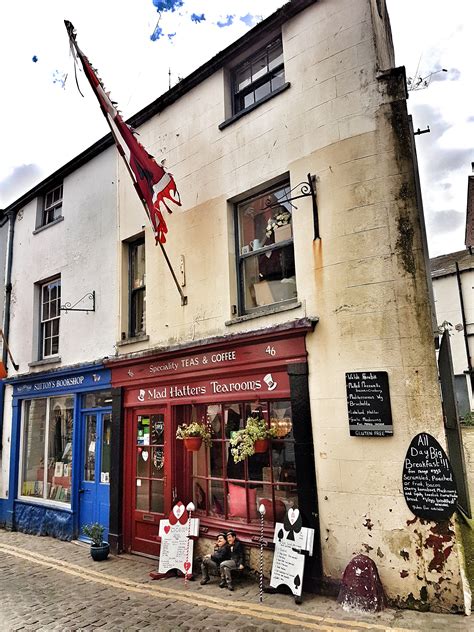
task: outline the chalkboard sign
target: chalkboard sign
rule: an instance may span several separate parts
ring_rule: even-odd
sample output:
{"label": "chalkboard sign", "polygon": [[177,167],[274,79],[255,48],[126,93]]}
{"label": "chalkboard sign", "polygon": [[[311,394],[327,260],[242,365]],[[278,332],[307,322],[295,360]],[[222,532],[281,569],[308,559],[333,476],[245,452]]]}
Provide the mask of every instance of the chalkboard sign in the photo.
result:
{"label": "chalkboard sign", "polygon": [[434,437],[426,433],[420,433],[413,438],[406,454],[403,471],[403,492],[409,509],[417,516],[426,520],[441,521],[449,519],[456,508],[457,498],[457,491],[453,471],[448,458],[442,447]]}
{"label": "chalkboard sign", "polygon": [[360,372],[346,373],[346,388],[350,436],[392,436],[393,432],[388,377],[387,372]]}

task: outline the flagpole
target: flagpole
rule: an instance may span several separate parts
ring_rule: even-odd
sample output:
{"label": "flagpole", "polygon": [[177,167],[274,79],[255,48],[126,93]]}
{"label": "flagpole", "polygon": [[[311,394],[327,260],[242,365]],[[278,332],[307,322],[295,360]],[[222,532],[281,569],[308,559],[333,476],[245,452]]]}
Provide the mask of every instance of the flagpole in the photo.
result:
{"label": "flagpole", "polygon": [[[100,107],[107,121],[117,148],[125,163],[134,184],[135,189],[154,228],[156,240],[159,244],[167,265],[180,295],[182,306],[187,305],[187,297],[184,295],[163,244],[166,225],[159,209],[160,199],[166,207],[170,211],[165,201],[166,197],[181,206],[180,199],[170,198],[169,188],[173,185],[175,195],[177,191],[173,178],[168,174],[170,180],[166,186],[157,194],[153,188],[153,196],[157,195],[152,208],[144,197],[143,182],[141,186],[126,157],[120,141],[116,134],[110,119],[113,119],[121,134],[124,131],[133,138],[133,132],[123,119],[106,92],[102,82],[88,60],[81,51],[77,43],[74,27],[69,21],[64,20],[74,58],[76,64],[76,55],[80,60],[88,81],[99,102]],[[160,182],[165,174],[163,168],[157,165],[153,157],[134,139],[134,143],[141,153],[141,158],[152,162],[150,176],[150,182],[148,182],[148,193],[151,194],[151,186]],[[141,163],[139,158],[139,168],[146,171],[147,165]],[[158,212],[158,226],[154,216],[153,211]],[[131,152],[130,138],[126,142]],[[99,86],[103,91],[102,96],[98,91]]]}
{"label": "flagpole", "polygon": [[[163,244],[160,241],[158,242],[168,267],[181,298],[181,305],[184,306],[188,304],[187,296],[185,296],[179,284],[179,282],[173,269],[170,261]],[[129,164],[121,152],[119,150],[119,153],[122,157],[125,164],[133,181],[134,181],[134,175],[130,168]],[[146,213],[148,214],[147,207],[145,203],[140,194],[139,193],[139,197],[141,201]],[[116,137],[112,128],[111,129],[112,136],[116,139]]]}

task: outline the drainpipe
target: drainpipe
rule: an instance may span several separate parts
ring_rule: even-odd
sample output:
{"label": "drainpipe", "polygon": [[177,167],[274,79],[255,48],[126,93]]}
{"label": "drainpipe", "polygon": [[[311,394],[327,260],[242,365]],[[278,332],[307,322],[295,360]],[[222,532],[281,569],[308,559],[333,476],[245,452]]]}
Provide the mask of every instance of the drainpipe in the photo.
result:
{"label": "drainpipe", "polygon": [[[9,339],[10,319],[11,297],[12,285],[11,278],[13,259],[13,249],[14,231],[16,216],[16,212],[11,210],[6,213],[0,223],[0,228],[4,226],[7,221],[9,222],[8,233],[6,258],[5,279],[4,308],[3,322],[2,327],[7,343]],[[4,402],[5,385],[3,379],[0,384],[0,449],[2,448],[3,438]],[[5,344],[3,344],[2,357],[5,367],[7,367],[8,357],[7,349]]]}
{"label": "drainpipe", "polygon": [[464,304],[463,294],[462,290],[462,286],[461,275],[458,262],[456,260],[455,264],[460,304],[462,320],[464,338],[467,361],[472,394],[474,395],[474,387],[473,378],[472,363],[469,345],[468,335],[466,327],[467,327]]}

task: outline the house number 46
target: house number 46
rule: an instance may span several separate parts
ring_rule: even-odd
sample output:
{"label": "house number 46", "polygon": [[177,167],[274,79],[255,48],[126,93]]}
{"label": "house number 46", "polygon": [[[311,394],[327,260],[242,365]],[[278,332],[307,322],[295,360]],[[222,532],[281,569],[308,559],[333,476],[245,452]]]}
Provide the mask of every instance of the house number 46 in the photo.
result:
{"label": "house number 46", "polygon": [[271,356],[275,356],[276,355],[276,351],[274,347],[272,346],[267,346],[266,350],[265,348],[265,353],[266,353]]}

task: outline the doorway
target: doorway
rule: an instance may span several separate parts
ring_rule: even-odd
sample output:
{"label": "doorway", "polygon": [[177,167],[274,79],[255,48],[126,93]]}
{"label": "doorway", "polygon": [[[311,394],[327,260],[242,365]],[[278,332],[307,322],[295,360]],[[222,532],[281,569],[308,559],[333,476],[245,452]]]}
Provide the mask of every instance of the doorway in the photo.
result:
{"label": "doorway", "polygon": [[130,463],[131,467],[130,485],[128,497],[131,505],[125,510],[131,517],[130,551],[147,554],[155,556],[159,554],[159,545],[156,539],[160,520],[164,518],[170,511],[171,499],[171,478],[169,469],[171,464],[171,446],[169,421],[167,412],[165,408],[133,412],[131,426],[127,439],[127,445],[131,447]]}
{"label": "doorway", "polygon": [[109,491],[110,485],[111,411],[95,411],[93,412],[84,412],[81,417],[81,427],[83,440],[82,444],[81,467],[79,494],[79,537],[82,538],[82,526],[97,522],[105,527],[104,540],[108,539],[110,496]]}

